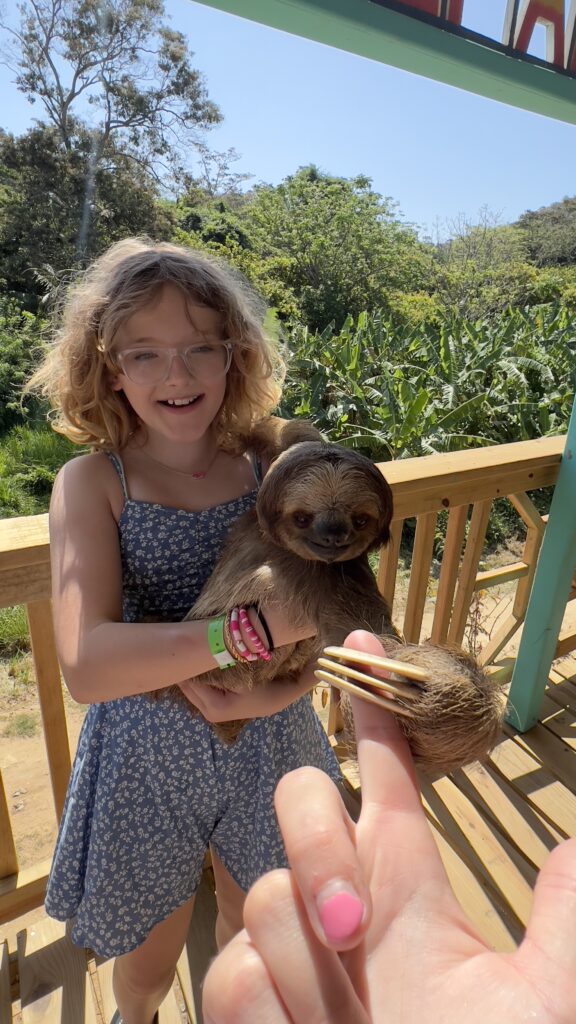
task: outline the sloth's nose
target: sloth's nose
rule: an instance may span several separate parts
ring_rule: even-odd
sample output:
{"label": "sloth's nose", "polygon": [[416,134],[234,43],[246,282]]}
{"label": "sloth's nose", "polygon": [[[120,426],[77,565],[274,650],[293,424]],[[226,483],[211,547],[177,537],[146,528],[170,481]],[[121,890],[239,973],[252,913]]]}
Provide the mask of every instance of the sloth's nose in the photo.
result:
{"label": "sloth's nose", "polygon": [[316,532],[317,542],[327,547],[338,547],[346,545],[349,540],[349,531],[347,525],[341,522],[319,523]]}

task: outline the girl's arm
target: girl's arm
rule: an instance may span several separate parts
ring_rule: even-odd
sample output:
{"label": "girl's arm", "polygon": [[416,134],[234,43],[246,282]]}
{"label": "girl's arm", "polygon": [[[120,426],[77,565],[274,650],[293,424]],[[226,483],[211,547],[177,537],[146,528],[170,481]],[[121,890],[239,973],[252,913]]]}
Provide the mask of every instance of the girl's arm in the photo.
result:
{"label": "girl's arm", "polygon": [[[214,669],[215,661],[208,648],[206,623],[202,620],[177,623],[122,623],[122,574],[117,524],[113,512],[117,497],[117,481],[105,456],[89,455],[75,459],[65,465],[56,478],[50,509],[50,530],[54,619],[57,651],[64,677],[72,696],[81,703],[93,703],[154,690],[178,683]],[[284,623],[278,610],[269,609],[267,617],[276,646],[313,635],[313,630],[296,632]]]}

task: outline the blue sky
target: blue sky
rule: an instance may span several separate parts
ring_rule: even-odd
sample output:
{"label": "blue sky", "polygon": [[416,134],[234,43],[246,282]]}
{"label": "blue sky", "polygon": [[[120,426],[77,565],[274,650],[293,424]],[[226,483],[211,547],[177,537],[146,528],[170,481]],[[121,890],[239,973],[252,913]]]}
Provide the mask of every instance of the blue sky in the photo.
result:
{"label": "blue sky", "polygon": [[[355,56],[238,18],[189,0],[166,0],[166,10],[173,26],[186,34],[195,56],[193,64],[204,73],[210,95],[224,114],[224,123],[210,132],[206,141],[213,150],[236,149],[241,156],[235,169],[255,175],[253,180],[276,183],[302,165],[315,162],[325,172],[345,176],[368,174],[376,191],[395,200],[405,221],[418,225],[423,234],[448,234],[450,225],[462,217],[474,222],[485,206],[505,224],[527,209],[535,209],[576,193],[576,127],[516,109]],[[0,126],[20,134],[39,112],[16,92],[5,69],[0,68]],[[500,37],[507,0],[465,0],[463,23],[494,38]],[[534,35],[534,53],[543,47],[543,29]]]}

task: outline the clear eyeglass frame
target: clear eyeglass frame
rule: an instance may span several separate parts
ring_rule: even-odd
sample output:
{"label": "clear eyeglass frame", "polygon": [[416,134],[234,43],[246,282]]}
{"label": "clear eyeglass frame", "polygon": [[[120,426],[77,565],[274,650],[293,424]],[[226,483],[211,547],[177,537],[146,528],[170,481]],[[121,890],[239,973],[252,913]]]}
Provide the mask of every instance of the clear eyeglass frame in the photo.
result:
{"label": "clear eyeglass frame", "polygon": [[[210,348],[220,347],[226,351],[226,357],[223,366],[216,371],[208,373],[204,370],[201,374],[197,365],[191,362],[195,355],[198,360],[199,351],[207,346],[200,344],[191,345],[184,348],[176,347],[150,347],[139,346],[112,353],[113,359],[123,374],[133,383],[143,386],[151,386],[165,382],[170,375],[174,359],[178,356],[183,362],[189,374],[200,381],[206,382],[226,376],[232,361],[233,347],[231,342],[227,341],[210,343]],[[129,364],[129,357],[137,353],[141,355],[148,353],[154,353],[158,355],[157,366],[158,374],[153,373],[154,360],[141,363],[143,370],[134,374],[134,366]]]}

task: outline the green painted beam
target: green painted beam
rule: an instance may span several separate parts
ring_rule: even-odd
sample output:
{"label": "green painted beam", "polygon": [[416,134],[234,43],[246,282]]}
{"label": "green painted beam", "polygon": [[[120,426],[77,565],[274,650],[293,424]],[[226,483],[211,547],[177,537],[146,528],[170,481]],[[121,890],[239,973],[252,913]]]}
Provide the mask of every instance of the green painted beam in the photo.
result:
{"label": "green painted beam", "polygon": [[508,55],[406,15],[387,9],[367,0],[198,0],[208,6],[377,61],[520,108],[576,125],[576,78]]}
{"label": "green painted beam", "polygon": [[565,447],[560,466],[524,623],[508,699],[507,720],[522,733],[537,723],[545,687],[547,683],[576,566],[576,399],[569,424]]}

